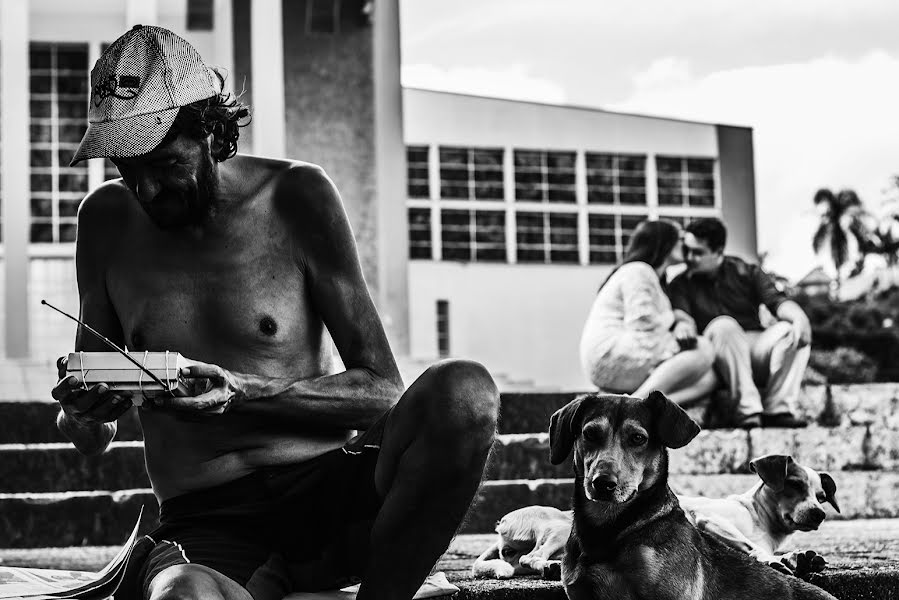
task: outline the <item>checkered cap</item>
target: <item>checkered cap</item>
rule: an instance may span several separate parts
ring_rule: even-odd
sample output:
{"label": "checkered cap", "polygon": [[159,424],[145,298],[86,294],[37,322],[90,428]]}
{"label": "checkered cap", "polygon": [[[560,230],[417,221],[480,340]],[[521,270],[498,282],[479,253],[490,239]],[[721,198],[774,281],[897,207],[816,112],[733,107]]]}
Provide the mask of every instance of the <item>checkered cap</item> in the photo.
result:
{"label": "checkered cap", "polygon": [[185,40],[165,28],[137,25],[110,45],[98,60],[91,73],[91,93],[88,118],[89,126],[72,160],[72,165],[82,160],[100,157],[133,157],[151,152],[167,134],[181,106],[217,95],[222,91],[220,79],[202,60],[197,51]]}

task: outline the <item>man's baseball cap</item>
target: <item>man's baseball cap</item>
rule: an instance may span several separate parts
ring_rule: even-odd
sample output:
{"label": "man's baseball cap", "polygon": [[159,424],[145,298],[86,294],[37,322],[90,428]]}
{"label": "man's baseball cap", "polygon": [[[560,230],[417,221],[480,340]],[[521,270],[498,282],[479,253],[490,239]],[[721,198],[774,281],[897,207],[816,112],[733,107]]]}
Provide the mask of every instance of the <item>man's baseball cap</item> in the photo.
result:
{"label": "man's baseball cap", "polygon": [[159,144],[168,132],[182,106],[217,95],[222,92],[221,79],[204,63],[196,50],[184,39],[161,27],[136,25],[109,46],[96,63],[91,73],[91,92],[88,116],[89,126],[72,160],[71,165],[86,159],[102,157],[135,157],[150,152]]}

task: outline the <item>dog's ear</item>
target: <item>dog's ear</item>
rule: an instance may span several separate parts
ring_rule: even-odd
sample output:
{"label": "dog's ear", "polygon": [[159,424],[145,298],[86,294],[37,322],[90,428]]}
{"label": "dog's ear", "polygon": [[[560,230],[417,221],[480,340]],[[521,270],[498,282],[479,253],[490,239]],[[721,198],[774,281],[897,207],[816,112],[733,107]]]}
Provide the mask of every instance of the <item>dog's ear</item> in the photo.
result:
{"label": "dog's ear", "polygon": [[793,463],[793,457],[786,455],[776,455],[772,454],[763,456],[755,459],[750,462],[750,469],[758,474],[762,481],[776,492],[781,492],[784,488],[784,482],[786,478],[789,466]]}
{"label": "dog's ear", "polygon": [[552,415],[550,421],[550,463],[557,465],[563,463],[571,453],[576,435],[575,428],[580,426],[581,409],[585,402],[590,396],[585,395],[577,397]]}
{"label": "dog's ear", "polygon": [[680,448],[686,445],[699,434],[700,427],[682,408],[667,398],[662,392],[654,391],[649,394],[646,400],[653,416],[653,428],[658,438],[666,447],[674,449]]}
{"label": "dog's ear", "polygon": [[840,509],[835,498],[836,485],[831,475],[825,472],[819,472],[823,490],[826,496],[826,501],[830,503],[837,512],[840,513]]}

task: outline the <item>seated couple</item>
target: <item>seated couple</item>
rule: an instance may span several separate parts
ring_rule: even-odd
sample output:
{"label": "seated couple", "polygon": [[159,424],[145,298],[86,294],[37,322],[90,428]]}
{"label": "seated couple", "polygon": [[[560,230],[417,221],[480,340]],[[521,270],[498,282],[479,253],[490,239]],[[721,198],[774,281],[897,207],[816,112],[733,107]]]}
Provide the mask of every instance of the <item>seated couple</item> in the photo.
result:
{"label": "seated couple", "polygon": [[[581,361],[586,374],[596,386],[605,391],[645,397],[654,389],[683,404],[709,395],[719,401],[723,394],[711,394],[723,386],[735,409],[735,426],[802,427],[806,424],[792,414],[810,353],[811,325],[801,308],[776,287],[771,277],[755,265],[725,254],[726,228],[718,218],[702,218],[691,223],[684,233],[676,223],[664,220],[641,222],[632,236],[624,258],[599,289],[585,325],[580,346]],[[686,262],[686,269],[665,288],[663,278],[668,267]],[[763,328],[758,307],[764,304],[778,320],[771,327]]]}

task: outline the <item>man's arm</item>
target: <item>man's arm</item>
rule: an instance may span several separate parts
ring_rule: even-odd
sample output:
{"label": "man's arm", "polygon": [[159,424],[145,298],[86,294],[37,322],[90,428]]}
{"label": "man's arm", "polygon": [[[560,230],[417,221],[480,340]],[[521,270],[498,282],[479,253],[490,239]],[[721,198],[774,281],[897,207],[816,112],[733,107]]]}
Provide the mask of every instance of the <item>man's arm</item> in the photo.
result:
{"label": "man's arm", "polygon": [[183,371],[190,377],[210,377],[217,386],[211,391],[192,399],[171,398],[166,401],[176,408],[183,402],[185,407],[197,408],[222,406],[229,410],[268,415],[343,429],[365,429],[398,400],[404,387],[381,322],[363,277],[356,246],[346,213],[336,188],[321,169],[311,166],[298,166],[286,173],[276,192],[278,208],[292,226],[297,266],[304,274],[314,309],[322,317],[347,370],[337,374],[302,380],[273,379],[254,375],[230,372],[213,365],[200,364]]}
{"label": "man's arm", "polygon": [[685,289],[684,280],[685,275],[680,275],[673,280],[667,287],[666,291],[672,306],[675,323],[672,331],[676,339],[682,343],[695,340],[698,334],[697,327],[695,320],[690,313],[690,302]]}
{"label": "man's arm", "polygon": [[[80,302],[80,318],[119,345],[123,344],[122,328],[109,300],[105,282],[106,261],[110,253],[111,238],[121,225],[123,199],[114,184],[107,184],[84,198],[78,213],[78,233],[76,243],[76,268]],[[117,428],[115,420],[131,406],[130,400],[110,393],[107,387],[101,384],[88,391],[82,390],[80,383],[65,375],[65,361],[61,358],[58,363],[60,382],[53,390],[53,397],[60,402],[61,408],[56,421],[58,428],[82,454],[95,455],[103,452],[115,436]],[[108,351],[103,342],[79,326],[76,334],[75,351]]]}
{"label": "man's arm", "polygon": [[789,299],[783,291],[778,289],[772,277],[763,271],[760,267],[753,265],[753,275],[760,301],[780,320],[786,321],[792,324],[794,332],[794,342],[799,348],[809,345],[811,341],[811,328],[809,320],[799,305]]}

